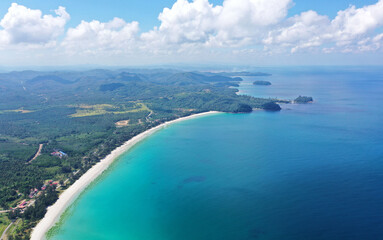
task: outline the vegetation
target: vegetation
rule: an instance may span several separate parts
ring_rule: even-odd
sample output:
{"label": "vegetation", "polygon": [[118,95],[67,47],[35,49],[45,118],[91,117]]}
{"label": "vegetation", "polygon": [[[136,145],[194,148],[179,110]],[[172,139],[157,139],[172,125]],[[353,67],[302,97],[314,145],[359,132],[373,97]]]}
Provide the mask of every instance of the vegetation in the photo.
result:
{"label": "vegetation", "polygon": [[6,216],[6,214],[0,214],[0,237],[4,231],[11,222]]}
{"label": "vegetation", "polygon": [[53,204],[58,198],[58,193],[55,189],[54,187],[49,187],[43,195],[37,199],[34,206],[30,207],[23,213],[23,217],[27,220],[30,220],[35,221],[40,219],[43,218],[47,210],[47,207]]}
{"label": "vegetation", "polygon": [[[57,199],[56,188],[41,189],[48,179],[60,182],[63,189],[72,183],[115,148],[134,136],[163,122],[192,114],[211,110],[236,113],[251,112],[253,108],[258,108],[276,111],[280,110],[277,99],[255,98],[236,94],[237,90],[231,87],[237,85],[242,79],[234,76],[239,74],[222,73],[218,75],[213,73],[181,72],[170,70],[129,70],[123,69],[118,71],[96,70],[81,72],[40,72],[28,71],[0,74],[0,207],[4,209],[14,209],[24,200],[35,200],[34,204],[23,212],[11,211],[8,216],[0,219],[5,224],[11,219],[22,219],[11,234],[13,239],[28,238],[29,231],[44,215],[47,207]],[[31,161],[39,148],[39,144],[44,144],[41,153],[35,160]],[[41,193],[40,197],[30,195],[35,188]],[[65,152],[62,156],[51,154],[58,151]],[[241,73],[248,76],[252,73]]]}
{"label": "vegetation", "polygon": [[113,91],[124,86],[124,84],[120,83],[112,83],[108,84],[104,84],[100,86],[100,91],[104,92],[109,91]]}
{"label": "vegetation", "polygon": [[263,106],[263,110],[264,109],[268,111],[280,111],[281,109],[280,105],[273,102],[267,102],[269,103],[265,103]]}
{"label": "vegetation", "polygon": [[294,101],[294,103],[303,104],[304,104],[308,103],[313,102],[313,98],[311,97],[304,96],[301,96],[297,97]]}
{"label": "vegetation", "polygon": [[253,85],[256,85],[267,86],[271,85],[271,82],[267,81],[258,80],[258,81],[253,82]]}

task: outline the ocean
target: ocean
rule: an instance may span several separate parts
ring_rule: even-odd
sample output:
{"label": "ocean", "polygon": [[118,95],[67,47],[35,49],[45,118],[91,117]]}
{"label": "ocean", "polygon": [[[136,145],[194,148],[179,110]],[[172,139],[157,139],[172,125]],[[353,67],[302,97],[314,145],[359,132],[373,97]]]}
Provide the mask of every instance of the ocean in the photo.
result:
{"label": "ocean", "polygon": [[[315,100],[313,104],[299,105],[285,104],[281,112],[256,111],[250,114],[215,114],[174,124],[148,138],[120,157],[111,168],[84,192],[66,212],[59,225],[48,235],[51,240],[99,240],[104,239],[145,240],[243,240],[247,239],[268,240],[374,240],[383,239],[383,124],[383,69],[376,67],[288,67],[257,69],[274,75],[267,77],[245,77],[239,88],[241,94],[263,97],[275,97],[283,99],[293,99],[300,95],[312,96]],[[272,82],[272,86],[255,86],[251,83],[256,80],[266,80]]]}

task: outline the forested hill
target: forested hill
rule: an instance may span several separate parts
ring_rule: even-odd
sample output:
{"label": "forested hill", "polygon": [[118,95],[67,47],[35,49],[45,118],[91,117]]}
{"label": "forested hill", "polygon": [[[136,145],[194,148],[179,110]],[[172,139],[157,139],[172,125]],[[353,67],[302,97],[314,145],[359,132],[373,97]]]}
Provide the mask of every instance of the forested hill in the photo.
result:
{"label": "forested hill", "polygon": [[[275,99],[264,99],[238,95],[235,88],[242,79],[226,73],[221,74],[196,72],[184,72],[172,70],[137,70],[133,71],[126,69],[116,71],[97,69],[96,70],[79,72],[75,71],[46,72],[26,71],[0,74],[0,211],[17,208],[25,200],[27,205],[40,196],[47,196],[42,187],[49,180],[60,182],[58,190],[61,190],[69,185],[112,150],[130,138],[147,129],[169,120],[196,113],[214,110],[225,112],[250,112],[254,108],[280,109]],[[39,200],[37,205],[29,210],[25,214],[12,211],[12,218],[22,217],[24,223],[19,227],[23,230],[13,234],[16,238],[28,234],[29,230],[44,213],[46,204],[42,204],[43,200]],[[37,152],[41,143],[41,152]],[[39,192],[32,194],[35,188]]]}
{"label": "forested hill", "polygon": [[240,103],[249,105],[253,108],[263,108],[263,104],[273,100],[257,99],[253,98],[251,102],[235,94],[236,90],[228,87],[237,85],[241,78],[237,77],[231,77],[209,73],[189,72],[180,72],[165,70],[150,71],[146,73],[142,71],[134,72],[127,72],[127,70],[114,71],[97,69],[83,72],[43,72],[29,71],[0,74],[0,110],[12,110],[22,108],[29,108],[33,110],[41,110],[53,106],[63,106],[76,103],[82,104],[87,103],[101,104],[106,103],[118,103],[128,101],[144,100],[150,103],[160,98],[176,99],[181,94],[189,94],[192,100],[196,96],[209,97],[207,107],[195,106],[184,98],[183,106],[192,109],[200,108],[199,111],[216,110],[231,112],[234,105]]}

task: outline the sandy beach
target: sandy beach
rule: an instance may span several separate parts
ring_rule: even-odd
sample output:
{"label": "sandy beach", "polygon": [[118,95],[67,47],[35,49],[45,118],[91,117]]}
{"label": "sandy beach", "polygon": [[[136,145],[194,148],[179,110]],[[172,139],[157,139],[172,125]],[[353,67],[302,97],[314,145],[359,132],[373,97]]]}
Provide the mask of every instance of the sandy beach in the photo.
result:
{"label": "sandy beach", "polygon": [[31,236],[31,240],[40,240],[45,239],[45,236],[49,229],[53,227],[60,218],[61,214],[70,206],[83,190],[107,169],[113,163],[115,159],[141,141],[159,130],[169,125],[182,121],[207,115],[219,112],[206,112],[204,113],[196,114],[171,121],[167,122],[155,127],[148,130],[134,137],[119,147],[114,150],[106,157],[99,162],[90,169],[79,179],[66,190],[61,194],[59,198],[54,205],[50,206],[45,216],[44,217],[33,230]]}

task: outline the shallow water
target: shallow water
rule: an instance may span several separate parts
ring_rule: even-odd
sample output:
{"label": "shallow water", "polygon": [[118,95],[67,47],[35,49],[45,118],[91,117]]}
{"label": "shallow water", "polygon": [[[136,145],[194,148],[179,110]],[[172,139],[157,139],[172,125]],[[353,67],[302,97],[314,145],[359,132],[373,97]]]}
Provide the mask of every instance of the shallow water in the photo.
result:
{"label": "shallow water", "polygon": [[[153,135],[126,154],[76,201],[51,239],[80,240],[93,239],[170,240],[258,239],[263,240],[352,239],[359,240],[380,239],[383,234],[383,112],[383,71],[378,68],[268,68],[263,70],[274,74],[270,77],[246,77],[240,88],[241,93],[256,96],[292,99],[300,95],[314,96],[315,103],[306,105],[283,105],[283,111],[276,113],[257,111],[251,114],[218,114],[185,121],[171,126]],[[251,85],[255,79],[272,81],[273,85],[268,87]]]}

